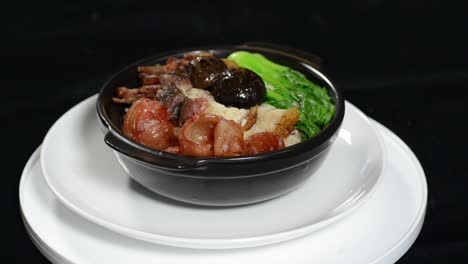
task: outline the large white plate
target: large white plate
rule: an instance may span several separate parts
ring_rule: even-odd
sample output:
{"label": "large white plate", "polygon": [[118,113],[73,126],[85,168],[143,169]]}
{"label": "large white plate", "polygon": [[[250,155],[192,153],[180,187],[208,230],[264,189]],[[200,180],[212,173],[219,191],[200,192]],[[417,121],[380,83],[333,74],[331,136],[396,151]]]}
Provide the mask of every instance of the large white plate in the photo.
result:
{"label": "large white plate", "polygon": [[232,250],[195,250],[162,246],[122,236],[89,222],[65,208],[50,191],[42,176],[39,161],[39,151],[35,152],[28,162],[23,172],[20,185],[20,203],[25,224],[34,242],[45,256],[55,264],[70,263],[84,264],[93,263],[111,263],[115,264],[132,263],[144,264],[149,263],[180,264],[190,263],[197,264],[239,264],[282,264],[286,263],[303,264],[317,263],[326,264],[359,263],[365,264],[370,263],[377,264],[394,263],[405,253],[415,240],[422,227],[427,200],[427,186],[423,171],[418,161],[406,145],[387,129],[380,127],[384,139],[386,156],[385,166],[373,196],[353,213],[344,219],[318,232],[282,243],[260,247]]}
{"label": "large white plate", "polygon": [[95,96],[79,104],[61,117],[52,127],[45,138],[41,153],[41,161],[42,171],[48,185],[62,203],[80,215],[102,226],[131,237],[166,245],[195,248],[236,248],[262,245],[286,240],[315,231],[339,219],[349,213],[364,201],[373,188],[381,172],[383,160],[379,140],[367,117],[351,104],[346,103],[346,112],[342,128],[323,165],[308,181],[295,191],[272,200],[249,206],[226,208],[211,208],[186,205],[163,198],[145,189],[131,180],[121,168],[109,148],[103,143],[103,135],[99,129],[95,109]]}

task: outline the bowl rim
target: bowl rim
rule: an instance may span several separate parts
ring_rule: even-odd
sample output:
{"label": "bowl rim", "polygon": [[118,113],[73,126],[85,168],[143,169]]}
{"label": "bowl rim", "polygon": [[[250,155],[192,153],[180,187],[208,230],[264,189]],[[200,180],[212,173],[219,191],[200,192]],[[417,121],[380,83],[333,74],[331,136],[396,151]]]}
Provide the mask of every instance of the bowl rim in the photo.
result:
{"label": "bowl rim", "polygon": [[[112,137],[114,141],[117,140],[121,144],[129,146],[136,151],[158,157],[191,164],[192,165],[187,167],[200,167],[210,163],[233,164],[275,159],[288,155],[302,153],[310,151],[319,147],[329,140],[334,141],[334,136],[338,131],[344,119],[345,108],[344,99],[341,92],[331,80],[321,70],[317,69],[316,64],[307,58],[308,53],[286,47],[275,46],[275,48],[244,44],[239,45],[216,45],[193,47],[167,51],[148,56],[131,63],[115,73],[104,83],[100,90],[96,104],[97,112],[99,118],[101,122],[108,131],[106,137]],[[335,114],[331,121],[314,136],[306,140],[280,150],[264,153],[231,157],[201,157],[176,154],[150,148],[134,141],[124,135],[120,128],[113,123],[107,115],[105,109],[103,102],[103,94],[110,86],[113,80],[125,72],[144,64],[152,60],[178,54],[205,50],[212,51],[231,50],[247,50],[257,52],[266,52],[289,58],[295,60],[305,69],[309,71],[326,84],[325,86],[335,103]],[[138,160],[144,164],[166,168],[166,166],[123,153],[105,139],[106,143],[112,148],[120,153]],[[182,169],[186,166],[177,166],[176,168]],[[310,58],[317,58],[310,54]]]}

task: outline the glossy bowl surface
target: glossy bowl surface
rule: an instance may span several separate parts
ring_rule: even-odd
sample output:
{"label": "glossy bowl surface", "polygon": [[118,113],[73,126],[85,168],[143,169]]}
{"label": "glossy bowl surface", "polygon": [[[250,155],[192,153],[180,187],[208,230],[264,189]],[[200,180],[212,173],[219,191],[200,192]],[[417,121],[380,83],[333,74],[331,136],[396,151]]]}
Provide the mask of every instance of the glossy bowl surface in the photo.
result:
{"label": "glossy bowl surface", "polygon": [[[145,58],[126,67],[108,80],[101,90],[97,102],[97,111],[105,134],[105,142],[113,149],[121,165],[132,178],[147,188],[161,195],[177,200],[195,204],[213,206],[227,206],[248,204],[271,199],[294,189],[310,176],[321,164],[330,146],[336,137],[344,117],[344,100],[339,92],[328,78],[316,68],[315,57],[304,52],[282,47],[241,45],[237,46],[218,46],[189,49],[168,52]],[[327,88],[336,108],[335,116],[323,130],[312,138],[279,151],[256,155],[224,158],[212,157],[196,157],[173,154],[148,148],[126,137],[121,129],[126,106],[113,103],[111,99],[115,94],[115,89],[120,86],[138,87],[136,67],[143,65],[163,64],[169,56],[180,57],[189,52],[198,50],[210,50],[220,57],[224,57],[237,50],[244,50],[261,53],[272,60],[300,71],[313,81]]]}

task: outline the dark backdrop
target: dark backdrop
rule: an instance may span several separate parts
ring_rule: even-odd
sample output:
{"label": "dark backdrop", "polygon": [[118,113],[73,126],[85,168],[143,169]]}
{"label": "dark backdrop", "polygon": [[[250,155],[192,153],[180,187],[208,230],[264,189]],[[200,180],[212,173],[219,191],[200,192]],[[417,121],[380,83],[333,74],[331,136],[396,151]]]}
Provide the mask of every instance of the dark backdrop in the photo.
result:
{"label": "dark backdrop", "polygon": [[342,89],[347,99],[400,136],[412,149],[421,161],[426,173],[429,186],[429,199],[427,217],[420,237],[400,263],[468,263],[468,191],[466,165],[468,154],[466,139],[468,132],[467,125],[468,47],[466,6],[448,2],[380,0],[354,1],[350,4],[325,2],[301,4],[290,1],[256,3],[236,1],[213,5],[206,1],[179,2],[137,1],[114,0],[110,1],[39,1],[28,3],[24,1],[11,1],[2,4],[0,22],[2,28],[0,46],[2,97],[0,105],[3,179],[2,202],[6,207],[3,223],[3,241],[7,243],[6,257],[11,257],[13,263],[47,263],[29,240],[23,228],[18,205],[18,185],[22,168],[29,156],[40,143],[51,124],[69,108],[85,98],[96,93],[109,75],[126,64],[148,55],[169,49],[210,44],[236,44],[248,41],[263,41],[287,45],[308,51],[323,57],[325,70]]}

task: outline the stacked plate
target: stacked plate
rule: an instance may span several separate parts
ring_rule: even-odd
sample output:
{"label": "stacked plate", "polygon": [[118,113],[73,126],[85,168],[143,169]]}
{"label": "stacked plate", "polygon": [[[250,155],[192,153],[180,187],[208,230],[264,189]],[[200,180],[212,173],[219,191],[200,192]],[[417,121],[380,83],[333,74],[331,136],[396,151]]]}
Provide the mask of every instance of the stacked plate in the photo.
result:
{"label": "stacked plate", "polygon": [[79,104],[63,115],[49,131],[42,145],[31,157],[24,169],[20,186],[20,200],[25,226],[32,240],[42,253],[53,263],[267,263],[394,263],[406,252],[419,234],[424,218],[427,199],[427,187],[423,170],[411,150],[393,133],[378,123],[369,119],[353,105],[346,103],[346,114],[339,134],[321,168],[304,184],[294,191],[268,201],[246,206],[214,208],[184,204],[156,195],[132,181],[118,163],[110,148],[105,145],[96,115],[96,95]]}

